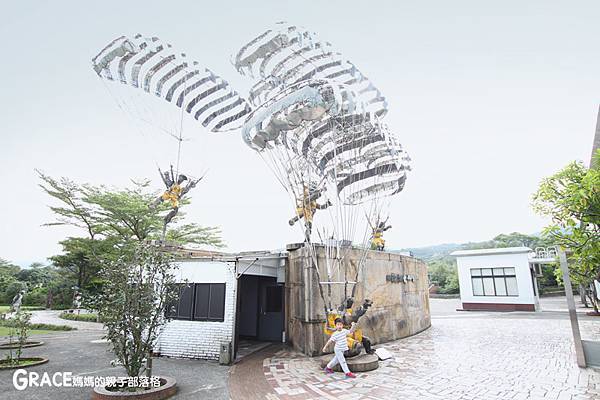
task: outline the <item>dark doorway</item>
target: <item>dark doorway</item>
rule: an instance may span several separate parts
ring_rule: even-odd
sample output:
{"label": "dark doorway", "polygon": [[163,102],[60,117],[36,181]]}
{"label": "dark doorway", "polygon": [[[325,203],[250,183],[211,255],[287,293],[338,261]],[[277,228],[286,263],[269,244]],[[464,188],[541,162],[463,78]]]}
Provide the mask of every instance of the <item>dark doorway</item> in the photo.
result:
{"label": "dark doorway", "polygon": [[259,331],[258,336],[259,340],[275,341],[282,342],[283,320],[283,285],[277,283],[274,278],[271,280],[261,280],[259,291]]}
{"label": "dark doorway", "polygon": [[275,277],[269,277],[249,275],[243,275],[239,278],[238,287],[237,326],[237,334],[238,338],[250,339],[261,341],[282,341],[283,324],[284,320],[283,315],[284,310],[283,301],[283,284],[278,284]]}
{"label": "dark doorway", "polygon": [[241,337],[252,338],[256,339],[258,334],[258,294],[259,276],[249,276],[241,275],[238,286],[239,290],[238,317],[238,335]]}

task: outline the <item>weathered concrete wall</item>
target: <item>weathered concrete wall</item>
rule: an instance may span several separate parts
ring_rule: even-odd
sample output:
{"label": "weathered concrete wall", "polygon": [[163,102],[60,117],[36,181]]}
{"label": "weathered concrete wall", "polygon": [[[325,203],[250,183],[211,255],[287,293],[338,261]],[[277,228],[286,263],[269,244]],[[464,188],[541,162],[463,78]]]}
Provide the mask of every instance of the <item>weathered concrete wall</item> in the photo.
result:
{"label": "weathered concrete wall", "polygon": [[[357,249],[344,250],[344,257],[339,267],[333,267],[333,275],[331,281],[343,282],[356,280],[357,284],[354,296],[356,309],[365,298],[373,300],[373,305],[358,323],[364,334],[370,337],[373,343],[381,343],[413,335],[431,326],[429,303],[427,269],[423,262],[414,258],[391,253]],[[286,273],[286,312],[288,341],[297,349],[310,356],[319,355],[326,339],[323,330],[325,319],[325,309],[319,290],[318,275],[311,258],[309,249],[304,247],[289,252],[288,267]],[[352,284],[321,285],[324,291],[325,301],[332,299],[332,308],[337,308],[346,295],[352,294]],[[318,261],[318,271],[323,282],[327,280],[325,256],[327,250],[323,247],[316,247],[315,254]],[[407,275],[414,277],[414,281],[404,282],[393,282],[393,273],[395,277]],[[363,258],[363,268],[357,268]]]}

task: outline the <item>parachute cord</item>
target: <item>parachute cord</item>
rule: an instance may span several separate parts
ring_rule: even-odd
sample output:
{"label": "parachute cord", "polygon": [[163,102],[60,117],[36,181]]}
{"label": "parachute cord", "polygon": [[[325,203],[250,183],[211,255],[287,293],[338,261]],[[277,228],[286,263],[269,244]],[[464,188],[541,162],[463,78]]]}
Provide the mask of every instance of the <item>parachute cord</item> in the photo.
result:
{"label": "parachute cord", "polygon": [[[183,137],[183,126],[184,112],[184,108],[185,104],[183,103],[182,102],[181,107],[179,126],[179,134],[177,139],[178,141],[177,162],[176,165],[176,181],[178,180],[179,176],[179,172],[181,156],[181,152]],[[185,93],[187,90],[187,79],[185,79],[184,84],[184,88],[182,93]]]}

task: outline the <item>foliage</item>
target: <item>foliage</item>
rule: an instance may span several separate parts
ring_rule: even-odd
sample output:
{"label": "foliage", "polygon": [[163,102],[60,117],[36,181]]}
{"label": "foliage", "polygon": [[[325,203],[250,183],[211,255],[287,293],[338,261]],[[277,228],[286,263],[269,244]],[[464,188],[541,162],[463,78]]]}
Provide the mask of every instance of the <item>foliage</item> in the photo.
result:
{"label": "foliage", "polygon": [[[37,171],[42,182],[39,186],[61,205],[49,207],[56,215],[56,220],[45,225],[69,225],[82,228],[90,240],[103,239],[113,239],[112,246],[121,246],[126,243],[157,239],[161,236],[164,216],[169,210],[169,206],[165,203],[157,207],[148,207],[160,193],[149,189],[149,181],[137,182],[132,180],[132,187],[125,189],[115,189],[87,184],[78,184],[66,178],[56,179]],[[185,214],[181,212],[173,219],[173,224],[176,228],[171,228],[166,232],[168,237],[180,244],[206,244],[218,247],[223,246],[218,229],[213,227],[209,228],[190,223],[178,226],[176,224],[184,218]],[[190,200],[184,199],[181,204],[188,204]]]}
{"label": "foliage", "polygon": [[2,303],[12,304],[13,297],[22,290],[27,290],[27,284],[23,282],[17,281],[16,280],[11,283],[8,286],[5,290],[3,294]]}
{"label": "foliage", "polygon": [[454,294],[459,293],[458,275],[457,268],[451,259],[446,258],[428,262],[428,271],[430,282],[435,284],[440,287],[438,293],[449,294]]}
{"label": "foliage", "polygon": [[[517,232],[513,232],[508,234],[500,234],[490,240],[481,242],[472,242],[461,244],[448,244],[408,249],[417,257],[422,259],[427,263],[429,276],[432,283],[436,283],[440,288],[438,292],[444,294],[454,294],[459,293],[458,273],[454,257],[450,256],[450,253],[457,250],[465,250],[489,248],[522,247],[521,246],[529,247],[533,250],[538,247],[549,247],[554,245],[553,239],[547,235],[530,235]],[[544,266],[544,276],[538,281],[540,287],[557,285],[554,275],[555,267],[551,266]]]}
{"label": "foliage", "polygon": [[40,263],[33,263],[27,268],[21,269],[16,275],[17,280],[24,282],[27,282],[28,286],[32,288],[47,286],[56,276],[57,272],[54,268],[44,265]]}
{"label": "foliage", "polygon": [[19,266],[15,265],[4,259],[0,258],[0,301],[6,302],[6,297],[5,293],[8,287],[17,281],[17,276],[21,270]]}
{"label": "foliage", "polygon": [[517,247],[524,246],[529,247],[534,250],[537,247],[548,247],[554,245],[553,239],[546,235],[529,235],[516,232],[506,234],[499,234],[491,240],[479,242],[472,242],[460,244],[445,244],[421,247],[417,248],[411,248],[403,249],[403,251],[410,251],[414,256],[427,262],[435,260],[447,259],[452,260],[449,256],[453,251],[460,250],[491,248]]}
{"label": "foliage", "polygon": [[[549,236],[559,245],[570,250],[570,276],[574,283],[594,288],[593,281],[600,278],[600,162],[596,162],[593,168],[587,170],[581,162],[572,162],[555,174],[543,180],[533,198],[533,207],[535,211],[552,219],[552,224],[545,228],[544,232]],[[596,312],[598,307],[594,289],[591,297]],[[600,159],[600,149],[596,154],[597,160]]]}
{"label": "foliage", "polygon": [[[46,226],[67,225],[79,228],[85,233],[85,237],[69,237],[60,242],[62,253],[49,258],[61,275],[47,287],[48,303],[52,303],[53,308],[71,308],[75,287],[83,292],[84,306],[86,300],[101,292],[105,283],[99,272],[103,265],[115,262],[124,253],[132,250],[138,243],[161,238],[164,216],[170,209],[166,203],[155,207],[148,207],[160,193],[149,190],[149,181],[133,182],[131,188],[119,189],[77,183],[67,178],[56,179],[37,171],[41,181],[40,186],[56,203],[49,208],[55,213],[55,219]],[[181,245],[192,244],[202,244],[217,247],[223,246],[219,230],[214,227],[205,227],[192,223],[183,223],[185,213],[179,212],[166,232],[166,239]],[[184,199],[181,204],[188,204],[190,199]]]}
{"label": "foliage", "polygon": [[[74,282],[74,286],[89,291],[94,292],[97,286],[96,278],[102,262],[107,258],[114,257],[114,240],[108,239],[68,238],[60,242],[63,249],[63,253],[49,258],[54,264],[63,274],[63,277],[67,277],[70,281]],[[73,290],[69,288],[71,298],[73,294]],[[72,299],[69,299],[70,306]]]}
{"label": "foliage", "polygon": [[463,245],[462,249],[466,249],[468,250],[473,249],[496,248],[519,247],[528,247],[534,250],[538,247],[548,247],[554,245],[552,239],[546,235],[528,235],[517,232],[513,232],[508,234],[500,234],[489,241],[474,243],[470,243]]}
{"label": "foliage", "polygon": [[150,245],[140,244],[131,249],[126,250],[121,257],[104,265],[100,272],[105,282],[102,292],[94,299],[93,308],[97,310],[100,317],[108,331],[106,336],[119,363],[123,365],[130,377],[139,376],[145,369],[148,374],[148,365],[144,366],[144,360],[150,360],[153,345],[158,336],[160,327],[165,323],[165,308],[176,298],[174,269],[171,256]]}
{"label": "foliage", "polygon": [[59,318],[76,321],[91,322],[98,322],[98,315],[94,313],[85,313],[79,314],[67,312],[62,312],[59,316]]}
{"label": "foliage", "polygon": [[[18,345],[14,354],[13,353],[13,349],[9,349],[9,351],[6,355],[6,359],[12,364],[18,364],[22,354],[22,350],[27,340],[29,332],[31,328],[30,322],[31,314],[21,310],[14,315],[9,321],[9,343],[15,343]],[[14,340],[16,337],[16,342]]]}

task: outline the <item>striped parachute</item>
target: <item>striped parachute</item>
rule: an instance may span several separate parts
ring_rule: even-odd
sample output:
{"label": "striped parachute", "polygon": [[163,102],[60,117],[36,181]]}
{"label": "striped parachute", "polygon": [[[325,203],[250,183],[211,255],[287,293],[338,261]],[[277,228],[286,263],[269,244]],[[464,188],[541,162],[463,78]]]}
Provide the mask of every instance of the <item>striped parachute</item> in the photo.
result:
{"label": "striped parachute", "polygon": [[[104,80],[129,86],[173,104],[212,132],[239,130],[244,142],[262,157],[291,197],[297,213],[290,223],[305,219],[296,224],[306,233],[306,218],[315,226],[305,238],[313,247],[317,241],[329,247],[328,275],[341,265],[348,245],[353,243],[367,249],[374,225],[387,216],[391,199],[404,188],[410,159],[383,120],[388,110],[387,101],[380,91],[354,64],[349,61],[328,42],[304,28],[286,23],[277,23],[242,46],[234,56],[232,62],[237,72],[250,81],[251,87],[245,100],[224,79],[174,50],[172,46],[154,37],[119,37],[108,44],[93,60],[93,69]],[[311,204],[320,204],[324,210],[301,216],[302,204],[306,204],[307,192]],[[331,297],[326,303],[331,308]]]}
{"label": "striped parachute", "polygon": [[[387,101],[380,91],[361,71],[330,44],[304,28],[279,22],[242,46],[233,59],[237,72],[253,81],[247,100],[255,108],[242,127],[242,136],[245,142],[262,156],[291,196],[296,208],[305,203],[306,188],[317,194],[309,200],[333,205],[311,217],[308,236],[315,231],[321,244],[327,247],[327,279],[319,277],[325,286],[323,302],[329,310],[345,299],[332,299],[332,276],[337,276],[352,242],[367,249],[375,227],[388,218],[390,200],[404,188],[410,159],[397,140],[382,120],[387,113]],[[309,248],[316,264],[315,240]]]}
{"label": "striped parachute", "polygon": [[208,69],[199,67],[199,62],[188,60],[184,53],[176,53],[170,44],[166,44],[155,37],[144,37],[138,34],[131,38],[122,36],[109,43],[92,61],[95,72],[101,77],[110,81],[115,81],[143,90],[179,107],[212,132],[219,132],[241,128],[245,116],[249,114],[251,109],[247,102],[238,95],[226,81]]}

